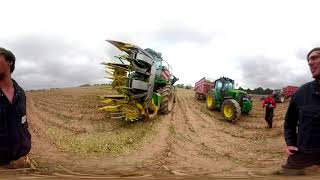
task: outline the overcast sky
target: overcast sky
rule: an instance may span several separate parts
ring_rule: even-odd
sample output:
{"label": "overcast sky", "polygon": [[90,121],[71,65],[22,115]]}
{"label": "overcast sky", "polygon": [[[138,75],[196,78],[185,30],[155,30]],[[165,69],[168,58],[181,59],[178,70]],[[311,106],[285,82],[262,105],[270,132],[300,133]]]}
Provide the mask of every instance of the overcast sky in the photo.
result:
{"label": "overcast sky", "polygon": [[16,69],[12,75],[25,89],[38,89],[56,87],[70,87],[88,83],[106,83],[104,68],[100,63],[111,59],[121,52],[104,40],[109,39],[131,43],[144,48],[151,48],[161,53],[165,60],[169,62],[173,68],[175,75],[181,79],[176,83],[193,84],[204,76],[214,79],[225,76],[235,79],[239,86],[247,88],[277,88],[288,85],[300,85],[312,79],[305,56],[310,49],[320,45],[320,32],[319,13],[320,1],[300,1],[244,0],[202,1],[160,0],[156,1],[146,0],[110,0],[106,1],[90,0],[85,1],[77,0],[61,1],[57,0],[51,1],[35,0],[21,1],[10,0],[1,2],[0,19],[0,45],[13,51],[17,58]]}

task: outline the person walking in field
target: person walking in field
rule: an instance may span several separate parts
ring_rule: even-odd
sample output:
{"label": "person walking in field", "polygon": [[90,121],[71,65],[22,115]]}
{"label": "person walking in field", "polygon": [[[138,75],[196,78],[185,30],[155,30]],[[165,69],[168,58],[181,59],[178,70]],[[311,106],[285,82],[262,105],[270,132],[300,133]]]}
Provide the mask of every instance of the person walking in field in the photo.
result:
{"label": "person walking in field", "polygon": [[20,87],[16,81],[11,78],[11,75],[15,68],[15,62],[16,60],[14,54],[10,51],[6,49],[0,47],[0,166],[9,165],[10,168],[12,164],[19,164],[16,160],[21,159],[20,163],[21,162],[25,162],[24,160],[28,161],[27,155],[31,148],[31,136],[28,129],[28,123],[26,115],[26,98],[24,90]]}
{"label": "person walking in field", "polygon": [[266,108],[265,115],[265,119],[268,124],[268,127],[271,128],[272,128],[273,118],[274,112],[274,108],[276,108],[276,103],[273,97],[271,96],[273,95],[268,95],[268,97],[264,100],[262,105],[264,109],[265,108]]}

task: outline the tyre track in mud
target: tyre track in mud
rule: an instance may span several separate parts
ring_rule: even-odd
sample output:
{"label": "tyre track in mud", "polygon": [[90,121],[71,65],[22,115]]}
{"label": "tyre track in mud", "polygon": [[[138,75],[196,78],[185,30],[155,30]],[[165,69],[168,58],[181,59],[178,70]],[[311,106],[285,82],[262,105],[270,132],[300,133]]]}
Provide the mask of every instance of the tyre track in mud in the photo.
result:
{"label": "tyre track in mud", "polygon": [[[186,106],[183,105],[183,102],[181,102],[181,97],[180,99],[178,95],[177,101],[177,105],[179,109],[180,108],[182,112],[182,113],[179,114],[182,114],[183,118],[184,119],[186,124],[188,127],[189,131],[193,132],[191,133],[196,133],[193,126],[190,122],[190,120],[188,116],[187,117],[187,113],[188,109],[184,107]],[[184,111],[186,113],[183,113]]]}
{"label": "tyre track in mud", "polygon": [[[210,147],[207,143],[209,142],[203,139],[204,136],[201,129],[204,127],[210,127],[211,123],[209,119],[204,117],[204,115],[199,110],[198,112],[196,106],[189,107],[189,102],[183,94],[178,93],[177,101],[172,119],[173,119],[171,128],[175,130],[174,131],[172,141],[174,141],[173,148],[175,157],[175,162],[170,165],[168,169],[179,169],[183,171],[190,170],[197,174],[200,172],[205,173],[212,172],[212,169],[207,168],[216,164],[217,167],[219,163],[213,163],[220,159],[220,163],[230,164],[230,160],[221,159],[221,154],[217,151],[215,147]],[[215,167],[217,168],[213,168],[213,172],[217,172],[219,168]],[[177,162],[176,159],[181,159],[182,161]],[[218,141],[221,138],[214,138]]]}
{"label": "tyre track in mud", "polygon": [[[68,126],[65,122],[66,121],[67,117],[58,113],[52,113],[54,112],[54,108],[50,111],[41,107],[37,107],[38,105],[32,101],[29,101],[31,107],[30,108],[37,116],[40,119],[44,119],[43,123],[49,126],[51,126],[66,129],[72,132],[77,133],[83,133],[87,132],[91,130],[89,124],[85,125],[86,124],[81,124],[77,123],[77,125]],[[69,119],[68,121],[70,121],[71,118],[67,118]],[[77,122],[79,121],[75,121],[73,122]]]}
{"label": "tyre track in mud", "polygon": [[[185,161],[191,162],[189,163],[194,165],[191,167],[186,166],[181,163],[175,167],[186,168],[191,168],[198,169],[203,171],[206,167],[200,164],[210,164],[209,166],[217,166],[212,168],[207,168],[206,172],[218,172],[235,170],[243,172],[247,171],[254,166],[259,167],[268,164],[276,164],[282,161],[282,157],[274,158],[269,155],[273,152],[263,152],[270,147],[259,148],[267,138],[277,137],[279,134],[272,136],[262,136],[264,131],[268,132],[270,131],[262,129],[262,133],[254,132],[259,130],[252,128],[246,129],[245,123],[240,123],[232,124],[223,120],[218,112],[206,112],[202,109],[204,103],[191,100],[190,91],[187,93],[179,91],[177,102],[175,105],[175,114],[173,117],[173,127],[181,134],[189,138],[188,142],[175,138],[176,143],[174,145],[175,154],[185,157]],[[256,159],[271,159],[269,163],[262,162]],[[249,134],[242,135],[242,130],[248,130]],[[277,156],[281,151],[273,146],[272,149],[276,150]],[[202,163],[194,163],[194,161],[201,161]],[[249,116],[244,116],[244,118],[249,118]],[[259,134],[261,138],[256,138]],[[199,154],[203,155],[204,157],[199,156]],[[280,141],[278,144],[282,144]],[[251,122],[255,123],[256,121]],[[275,140],[279,141],[280,139]]]}
{"label": "tyre track in mud", "polygon": [[155,141],[157,146],[161,146],[161,148],[158,152],[154,152],[152,156],[143,160],[140,165],[139,168],[144,171],[147,170],[152,171],[154,175],[155,174],[161,174],[165,173],[166,174],[170,174],[170,169],[166,166],[170,163],[169,160],[170,156],[173,156],[173,148],[172,141],[173,143],[172,136],[170,130],[172,123],[173,119],[172,119],[174,112],[171,113],[167,115],[160,116],[158,120],[162,121],[162,127],[157,136],[162,135],[162,141],[159,141],[159,139],[155,140],[153,140],[153,144]]}
{"label": "tyre track in mud", "polygon": [[[203,143],[196,141],[195,137],[199,138],[200,136],[195,129],[192,123],[194,117],[189,114],[195,114],[189,110],[191,109],[184,105],[184,98],[181,98],[178,94],[177,101],[174,107],[173,111],[168,115],[160,116],[163,122],[169,122],[168,129],[169,133],[165,140],[166,145],[164,150],[157,154],[152,158],[145,162],[144,167],[148,167],[151,171],[156,169],[165,171],[170,174],[174,174],[178,172],[181,174],[185,174],[192,175],[204,173],[205,168],[201,167],[194,166],[194,163],[203,164],[196,160],[195,163],[193,159],[202,159],[198,156],[204,156],[212,158],[216,161],[218,155],[213,148],[213,150],[208,147]],[[204,149],[211,152],[209,153],[203,152]],[[205,119],[203,119],[206,124],[208,124]],[[206,173],[209,170],[205,170]],[[211,153],[214,152],[214,155]]]}

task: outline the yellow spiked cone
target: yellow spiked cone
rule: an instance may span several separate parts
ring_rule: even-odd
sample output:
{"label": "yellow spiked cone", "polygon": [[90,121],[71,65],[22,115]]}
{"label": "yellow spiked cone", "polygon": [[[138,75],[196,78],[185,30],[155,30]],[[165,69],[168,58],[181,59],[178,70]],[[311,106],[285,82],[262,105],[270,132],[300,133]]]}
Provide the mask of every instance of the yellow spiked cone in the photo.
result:
{"label": "yellow spiked cone", "polygon": [[108,112],[119,112],[120,105],[117,105],[113,106],[106,106],[98,109],[100,110],[104,110]]}

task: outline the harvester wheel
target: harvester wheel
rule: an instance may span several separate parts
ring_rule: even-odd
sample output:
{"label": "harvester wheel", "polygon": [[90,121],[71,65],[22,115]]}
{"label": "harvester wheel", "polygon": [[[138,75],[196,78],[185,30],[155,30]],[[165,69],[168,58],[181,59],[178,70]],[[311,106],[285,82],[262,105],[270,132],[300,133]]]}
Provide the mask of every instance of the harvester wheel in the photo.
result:
{"label": "harvester wheel", "polygon": [[173,108],[173,104],[175,99],[174,91],[172,87],[173,86],[167,85],[165,87],[161,89],[159,93],[161,94],[161,100],[160,109],[160,113],[167,114],[171,112]]}
{"label": "harvester wheel", "polygon": [[215,106],[215,98],[211,93],[208,93],[207,97],[206,95],[206,105],[209,110],[211,110],[211,111],[216,109]]}
{"label": "harvester wheel", "polygon": [[241,109],[239,104],[236,100],[232,99],[226,99],[222,104],[222,110],[221,108],[222,114],[224,119],[231,122],[234,122],[241,117]]}

